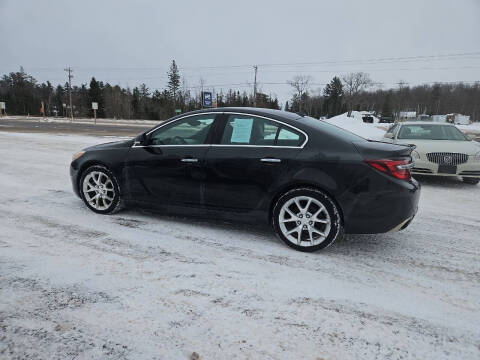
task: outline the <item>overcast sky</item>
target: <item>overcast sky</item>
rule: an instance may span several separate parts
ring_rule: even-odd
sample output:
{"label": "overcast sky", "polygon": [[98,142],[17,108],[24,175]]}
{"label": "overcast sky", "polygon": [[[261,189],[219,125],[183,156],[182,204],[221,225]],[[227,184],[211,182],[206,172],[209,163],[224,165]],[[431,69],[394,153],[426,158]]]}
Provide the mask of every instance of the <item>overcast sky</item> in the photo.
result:
{"label": "overcast sky", "polygon": [[[165,87],[167,69],[172,59],[176,60],[190,87],[198,86],[201,78],[216,89],[233,87],[250,91],[253,80],[253,64],[259,64],[258,80],[262,91],[278,95],[283,103],[291,92],[286,82],[297,74],[311,75],[313,79],[312,91],[319,89],[334,76],[356,71],[365,71],[385,88],[394,87],[401,80],[414,84],[429,82],[473,81],[480,80],[480,0],[406,0],[398,1],[376,0],[300,0],[292,1],[210,0],[206,1],[100,0],[0,0],[0,74],[16,71],[21,65],[40,82],[50,80],[55,84],[66,81],[65,67],[70,66],[74,69],[74,84],[86,83],[92,75],[103,81],[133,87],[143,82],[152,90]],[[373,59],[429,56],[446,54],[471,54],[446,57],[367,61]]]}

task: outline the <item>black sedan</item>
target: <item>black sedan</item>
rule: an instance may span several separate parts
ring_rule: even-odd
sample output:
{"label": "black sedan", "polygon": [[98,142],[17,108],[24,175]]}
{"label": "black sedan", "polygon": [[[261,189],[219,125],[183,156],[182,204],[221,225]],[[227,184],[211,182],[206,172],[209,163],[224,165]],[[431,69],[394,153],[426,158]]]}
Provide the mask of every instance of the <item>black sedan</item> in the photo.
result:
{"label": "black sedan", "polygon": [[322,121],[288,112],[255,108],[218,108],[191,112],[177,116],[130,140],[99,145],[87,148],[74,156],[70,171],[74,191],[92,211],[102,214],[112,213],[127,205],[157,208],[167,213],[198,215],[209,217],[226,217],[248,221],[269,221],[278,235],[288,245],[298,250],[313,251],[327,247],[344,233],[381,233],[400,230],[408,226],[416,213],[419,196],[419,185],[410,175],[412,147],[370,141]]}

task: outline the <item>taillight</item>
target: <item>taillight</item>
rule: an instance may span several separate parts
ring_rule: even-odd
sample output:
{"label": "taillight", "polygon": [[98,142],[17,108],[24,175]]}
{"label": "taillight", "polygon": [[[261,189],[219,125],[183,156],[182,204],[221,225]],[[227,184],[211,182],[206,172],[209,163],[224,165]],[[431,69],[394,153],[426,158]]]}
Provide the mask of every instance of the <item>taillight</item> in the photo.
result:
{"label": "taillight", "polygon": [[413,163],[409,160],[399,160],[382,159],[378,160],[368,160],[366,161],[369,165],[378,170],[394,177],[403,180],[409,180],[411,177],[410,170],[413,166]]}

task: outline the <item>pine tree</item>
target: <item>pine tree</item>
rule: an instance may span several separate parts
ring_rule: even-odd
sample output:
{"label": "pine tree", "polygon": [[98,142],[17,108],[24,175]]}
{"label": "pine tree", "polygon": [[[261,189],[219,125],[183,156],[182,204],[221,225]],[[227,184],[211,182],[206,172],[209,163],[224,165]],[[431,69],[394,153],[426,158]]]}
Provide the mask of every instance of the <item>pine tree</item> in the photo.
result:
{"label": "pine tree", "polygon": [[174,109],[176,106],[176,102],[177,94],[180,84],[180,76],[178,68],[176,64],[175,60],[172,60],[172,64],[171,64],[169,72],[167,73],[168,77],[168,90],[172,99],[173,99],[173,103]]}
{"label": "pine tree", "polygon": [[98,103],[98,105],[97,116],[101,118],[104,117],[104,112],[103,89],[103,83],[101,82],[97,82],[95,78],[96,77],[92,77],[88,91],[88,101],[89,103],[87,104],[89,111],[94,111],[90,109],[93,101],[94,102]]}
{"label": "pine tree", "polygon": [[382,108],[382,117],[393,117],[392,111],[391,100],[391,94],[392,93],[388,92],[385,97]]}
{"label": "pine tree", "polygon": [[341,114],[344,108],[343,103],[343,95],[344,95],[342,82],[339,78],[335,76],[329,84],[328,83],[324,91],[324,95],[326,98],[326,102],[327,114],[328,118]]}

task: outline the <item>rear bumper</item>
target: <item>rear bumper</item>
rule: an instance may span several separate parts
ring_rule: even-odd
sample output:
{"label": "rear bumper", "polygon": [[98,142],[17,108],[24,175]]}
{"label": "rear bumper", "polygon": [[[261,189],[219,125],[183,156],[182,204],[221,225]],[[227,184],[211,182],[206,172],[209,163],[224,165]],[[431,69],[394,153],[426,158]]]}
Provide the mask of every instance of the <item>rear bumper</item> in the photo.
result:
{"label": "rear bumper", "polygon": [[386,184],[376,183],[370,191],[363,192],[350,199],[351,204],[344,209],[345,232],[351,234],[368,234],[383,233],[405,229],[410,224],[417,212],[420,193],[420,185],[414,178],[407,182],[395,179],[385,179]]}

